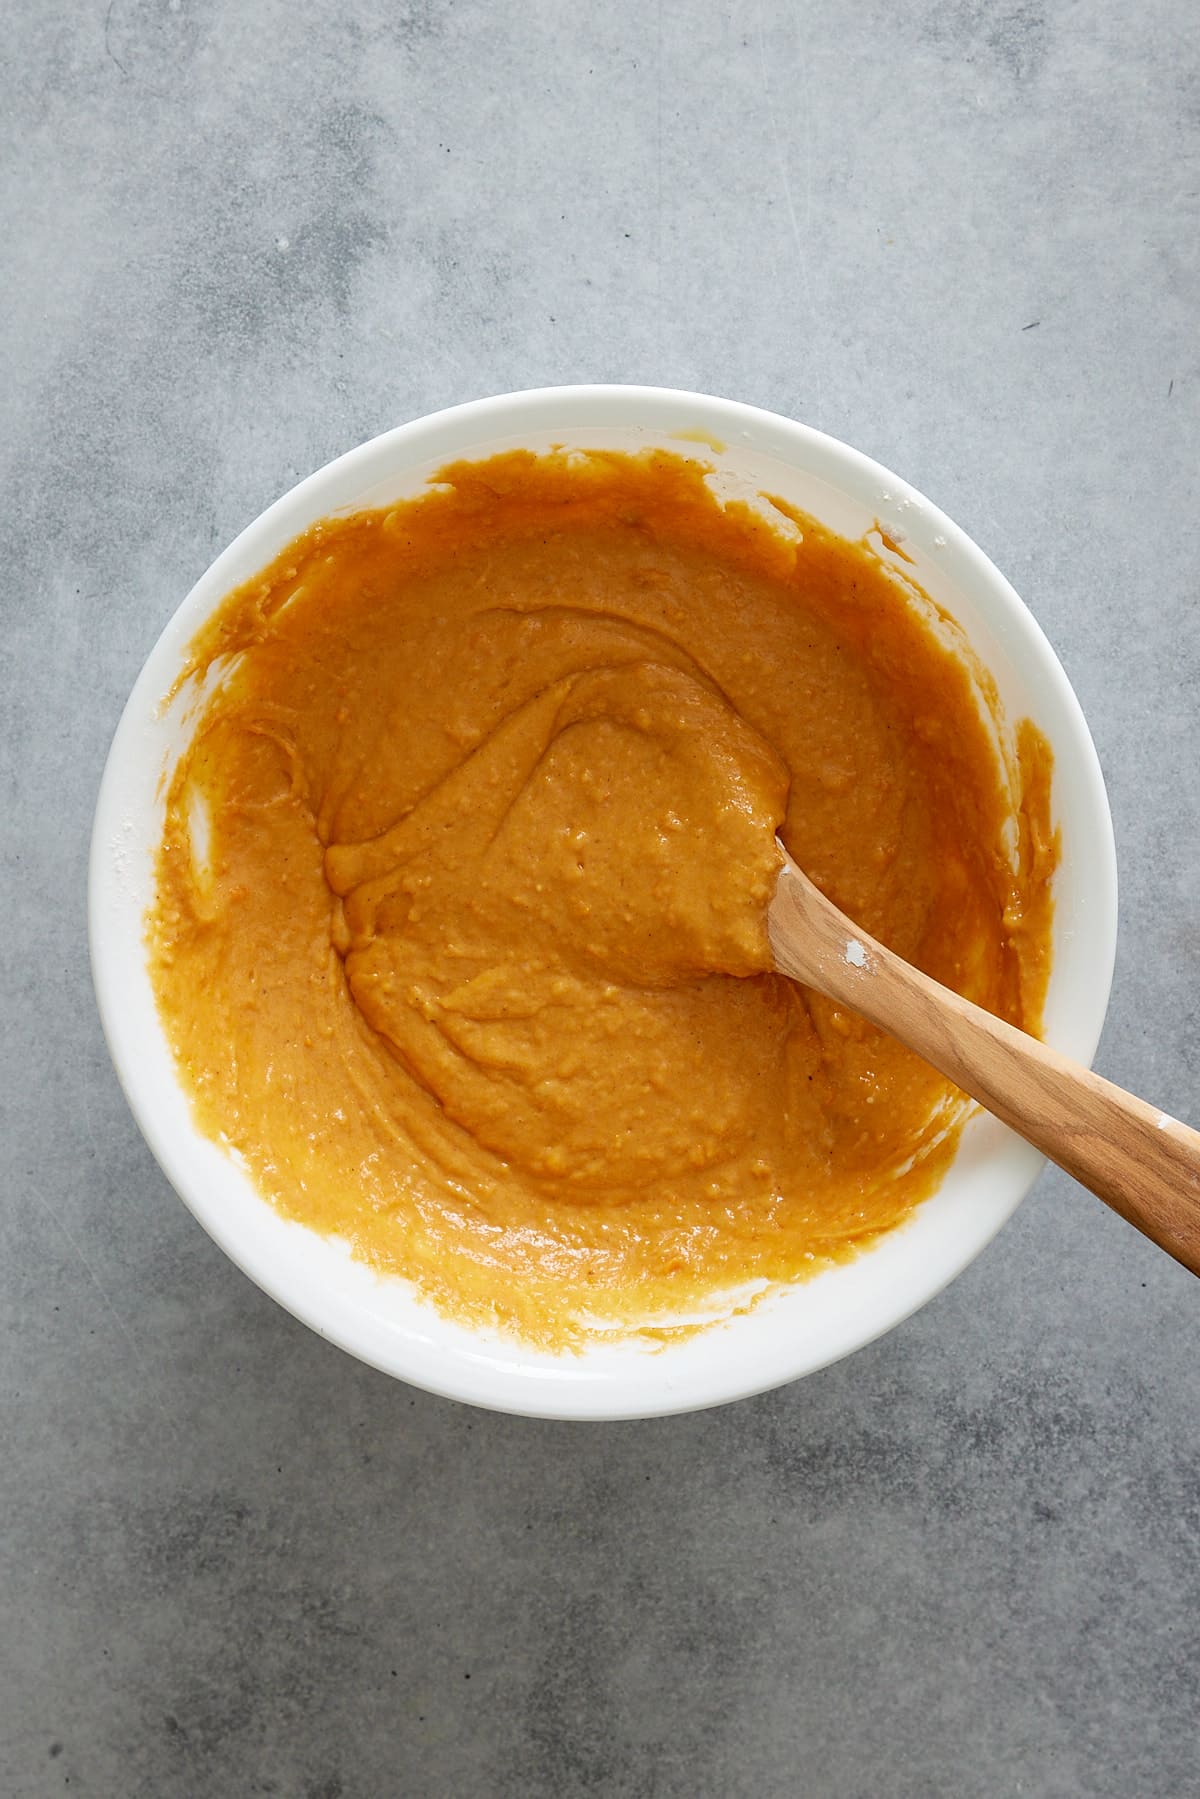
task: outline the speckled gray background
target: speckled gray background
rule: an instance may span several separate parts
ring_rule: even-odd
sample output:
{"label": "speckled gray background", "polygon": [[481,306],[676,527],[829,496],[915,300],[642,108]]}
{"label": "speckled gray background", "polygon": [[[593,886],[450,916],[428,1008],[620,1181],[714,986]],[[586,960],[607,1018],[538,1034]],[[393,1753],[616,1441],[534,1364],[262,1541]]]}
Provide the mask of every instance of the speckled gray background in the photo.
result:
{"label": "speckled gray background", "polygon": [[386,425],[479,393],[572,379],[643,380],[730,393],[824,426],[912,478],[991,551],[1042,620],[1084,702],[1111,788],[1123,880],[1121,954],[1100,1067],[1176,1112],[1198,1116],[1200,375],[1200,18],[1190,0],[854,0],[718,5],[699,0],[406,0],[9,0],[1,87],[3,295],[3,1070],[0,1795],[160,1799],[772,1795],[976,1799],[1008,1794],[1163,1799],[1200,1792],[1200,1288],[1059,1175],[1046,1175],[1012,1227],[948,1293],[873,1349],[790,1389],[716,1413],[642,1425],[575,1427],[506,1420],[412,1393],[316,1340],[230,1267],[168,1190],[134,1128],[107,1062],[91,997],[84,934],[87,831],[103,757],[127,690],[162,624],[216,551],[293,479]]}

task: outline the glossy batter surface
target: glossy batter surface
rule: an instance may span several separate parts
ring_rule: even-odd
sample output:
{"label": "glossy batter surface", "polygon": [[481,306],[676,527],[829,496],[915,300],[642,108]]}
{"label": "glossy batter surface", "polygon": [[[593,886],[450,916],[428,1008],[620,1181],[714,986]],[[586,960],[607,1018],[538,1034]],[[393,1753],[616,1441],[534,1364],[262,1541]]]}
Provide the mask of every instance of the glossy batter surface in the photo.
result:
{"label": "glossy batter surface", "polygon": [[1005,772],[968,665],[872,544],[850,545],[800,517],[770,525],[746,506],[721,507],[694,460],[511,455],[444,470],[429,493],[389,511],[322,522],[225,603],[196,642],[186,677],[219,676],[171,784],[149,933],[158,1001],[201,1127],[239,1152],[261,1190],[287,1215],[338,1236],[458,1317],[499,1323],[545,1345],[579,1344],[597,1323],[667,1328],[718,1293],[802,1277],[894,1225],[935,1186],[957,1141],[962,1097],[916,1058],[864,1023],[770,972],[764,917],[779,863],[774,833],[838,905],[899,953],[998,1013],[1036,1029],[1047,973],[1055,842],[1049,831],[1049,751],[1028,725]]}

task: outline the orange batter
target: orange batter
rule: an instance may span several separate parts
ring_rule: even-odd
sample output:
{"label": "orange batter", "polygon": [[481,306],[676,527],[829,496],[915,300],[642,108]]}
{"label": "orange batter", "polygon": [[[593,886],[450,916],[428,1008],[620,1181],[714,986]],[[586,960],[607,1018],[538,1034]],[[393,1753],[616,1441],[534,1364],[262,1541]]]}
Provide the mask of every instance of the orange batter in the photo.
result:
{"label": "orange batter", "polygon": [[226,601],[195,643],[185,678],[220,674],[170,788],[149,934],[157,999],[201,1128],[239,1151],[259,1187],[286,1215],[334,1234],[459,1318],[499,1323],[547,1346],[577,1345],[599,1326],[670,1328],[718,1295],[802,1277],[894,1225],[938,1183],[964,1117],[962,1097],[918,1059],[863,1022],[770,972],[764,913],[778,870],[777,829],[800,864],[864,928],[935,976],[1013,1021],[1036,1029],[1048,970],[1052,866],[1048,748],[1028,724],[1006,769],[968,662],[873,547],[716,500],[693,459],[595,454],[503,457],[444,470],[427,494],[386,511],[319,523]]}

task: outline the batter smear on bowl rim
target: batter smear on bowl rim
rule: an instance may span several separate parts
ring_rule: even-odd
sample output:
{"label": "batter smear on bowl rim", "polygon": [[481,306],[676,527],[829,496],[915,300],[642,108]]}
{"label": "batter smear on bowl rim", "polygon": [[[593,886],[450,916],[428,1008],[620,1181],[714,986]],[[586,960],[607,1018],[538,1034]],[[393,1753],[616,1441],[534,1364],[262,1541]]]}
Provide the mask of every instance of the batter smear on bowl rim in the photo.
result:
{"label": "batter smear on bowl rim", "polygon": [[720,501],[694,458],[597,452],[506,455],[444,468],[427,491],[390,509],[319,522],[222,604],[193,643],[181,686],[205,683],[194,736],[171,776],[148,935],[158,1005],[199,1127],[238,1153],[262,1193],[289,1218],[349,1241],[356,1255],[411,1282],[446,1313],[558,1349],[614,1329],[672,1331],[729,1295],[796,1280],[861,1251],[932,1192],[952,1158],[966,1110],[961,1095],[920,1060],[862,1021],[771,972],[764,913],[778,873],[777,833],[816,883],[867,931],[944,983],[1027,1029],[1037,1030],[1049,971],[1053,867],[1049,746],[1027,720],[1008,733],[986,678],[953,628],[899,571],[887,538],[851,544],[789,509]]}

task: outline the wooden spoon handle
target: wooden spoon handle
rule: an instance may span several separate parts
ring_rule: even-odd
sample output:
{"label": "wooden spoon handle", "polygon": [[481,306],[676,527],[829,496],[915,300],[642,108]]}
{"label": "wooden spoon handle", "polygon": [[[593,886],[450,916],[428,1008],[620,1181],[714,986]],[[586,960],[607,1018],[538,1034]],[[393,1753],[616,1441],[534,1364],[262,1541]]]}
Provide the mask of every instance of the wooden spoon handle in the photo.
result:
{"label": "wooden spoon handle", "polygon": [[914,969],[855,926],[787,858],[767,918],[776,968],[855,1011],[908,1046],[1068,1172],[1191,1271],[1200,1276],[1200,1134],[1089,1071]]}

